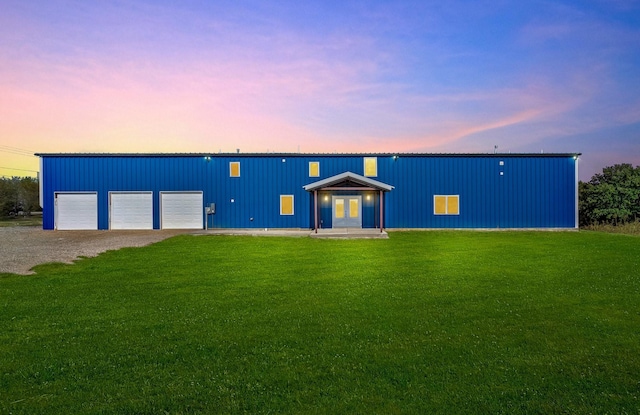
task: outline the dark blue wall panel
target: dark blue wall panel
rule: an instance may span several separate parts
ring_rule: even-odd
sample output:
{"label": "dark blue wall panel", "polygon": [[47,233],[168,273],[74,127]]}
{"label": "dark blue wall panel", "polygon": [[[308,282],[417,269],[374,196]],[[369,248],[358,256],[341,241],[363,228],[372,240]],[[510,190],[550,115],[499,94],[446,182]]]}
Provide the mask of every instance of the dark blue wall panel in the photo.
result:
{"label": "dark blue wall panel", "polygon": [[[571,154],[547,155],[513,155],[509,154],[467,155],[428,155],[401,154],[396,157],[386,154],[357,155],[245,154],[197,155],[100,155],[44,154],[43,159],[43,228],[54,229],[54,192],[97,191],[99,205],[98,224],[100,229],[108,229],[108,191],[152,191],[154,195],[154,228],[159,228],[159,195],[161,191],[203,191],[205,205],[216,202],[216,214],[209,218],[209,226],[220,228],[313,228],[313,197],[302,186],[348,171],[364,175],[364,157],[377,157],[378,175],[374,179],[393,186],[393,190],[384,194],[385,228],[573,228],[576,222],[576,161]],[[434,195],[459,195],[459,215],[434,215]],[[369,203],[363,196],[363,227],[378,227],[380,201],[377,192]],[[319,219],[324,227],[331,227],[331,193],[321,192],[319,207]],[[279,214],[280,195],[294,195],[294,215],[284,216]],[[319,161],[321,177],[308,177],[309,161]],[[240,177],[229,177],[229,162],[240,161]]]}

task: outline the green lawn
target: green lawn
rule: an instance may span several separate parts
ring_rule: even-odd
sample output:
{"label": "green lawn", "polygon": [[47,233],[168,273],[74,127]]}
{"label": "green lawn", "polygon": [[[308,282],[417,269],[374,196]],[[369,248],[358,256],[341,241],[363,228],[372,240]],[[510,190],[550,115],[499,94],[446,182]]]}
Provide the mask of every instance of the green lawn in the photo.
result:
{"label": "green lawn", "polygon": [[42,216],[32,215],[34,216],[20,216],[14,217],[4,216],[0,216],[0,227],[25,226],[37,226],[42,227]]}
{"label": "green lawn", "polygon": [[587,232],[395,232],[386,240],[317,240],[308,238],[179,236],[145,248],[126,248],[70,265],[52,264],[37,267],[35,276],[0,275],[0,413],[26,414],[49,413],[73,414],[310,413],[324,414],[463,413],[640,413],[640,237]]}

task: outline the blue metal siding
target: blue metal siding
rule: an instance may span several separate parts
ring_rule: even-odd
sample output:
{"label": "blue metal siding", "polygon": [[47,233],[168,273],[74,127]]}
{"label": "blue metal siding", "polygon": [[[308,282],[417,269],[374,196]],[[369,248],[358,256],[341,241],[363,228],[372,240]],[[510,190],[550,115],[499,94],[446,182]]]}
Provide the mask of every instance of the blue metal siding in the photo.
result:
{"label": "blue metal siding", "polygon": [[[379,168],[381,181],[397,186],[386,197],[387,227],[428,228],[484,228],[573,227],[575,218],[575,183],[574,160],[570,157],[510,157],[489,156],[482,157],[398,158],[390,168],[390,163],[380,163]],[[460,215],[433,215],[433,195],[460,195]],[[504,160],[504,167],[498,164]]]}
{"label": "blue metal siding", "polygon": [[[205,205],[216,202],[216,214],[209,218],[209,226],[220,228],[313,228],[313,197],[302,186],[348,171],[364,175],[363,155],[211,155],[209,160],[199,155],[153,155],[145,156],[123,155],[43,155],[43,228],[54,228],[54,193],[68,191],[98,191],[98,225],[100,229],[108,229],[108,191],[152,191],[154,195],[154,228],[160,228],[160,191],[203,191]],[[570,228],[575,226],[575,159],[569,155],[550,156],[522,155],[401,155],[397,158],[390,155],[378,155],[377,180],[394,186],[393,190],[384,194],[385,228],[542,228],[553,227]],[[434,195],[459,195],[459,215],[434,215]],[[370,203],[363,196],[363,227],[379,227],[379,197],[377,193]],[[331,227],[331,193],[320,192],[329,195],[328,201],[318,200],[319,216],[323,227]],[[294,195],[294,215],[279,215],[280,195]],[[309,161],[319,161],[321,177],[309,177]],[[229,164],[233,161],[240,161],[240,177],[229,177]]]}

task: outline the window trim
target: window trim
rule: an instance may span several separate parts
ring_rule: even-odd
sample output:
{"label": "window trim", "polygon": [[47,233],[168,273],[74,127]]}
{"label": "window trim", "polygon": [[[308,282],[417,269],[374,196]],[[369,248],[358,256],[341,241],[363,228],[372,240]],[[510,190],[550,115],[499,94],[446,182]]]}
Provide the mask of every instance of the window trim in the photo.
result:
{"label": "window trim", "polygon": [[[241,177],[240,162],[241,161],[230,161],[229,164],[229,177],[235,178],[237,177]],[[233,166],[236,165],[237,165],[237,175],[234,175],[233,172]]]}
{"label": "window trim", "polygon": [[[377,161],[377,157],[364,157],[363,160],[363,172],[365,177],[377,177],[378,175]],[[368,171],[367,166],[368,162],[373,163],[373,170],[374,170],[373,174],[368,174]]]}
{"label": "window trim", "polygon": [[[309,161],[309,177],[319,177],[320,175],[320,162],[318,161]],[[316,175],[312,174],[312,165],[315,165],[316,167]]]}
{"label": "window trim", "polygon": [[[283,216],[293,216],[295,213],[295,205],[294,201],[295,201],[294,195],[290,194],[281,194],[280,197],[280,215]],[[291,199],[291,212],[289,213],[284,213],[283,210],[283,201],[286,197]]]}
{"label": "window trim", "polygon": [[[433,195],[433,214],[439,216],[456,216],[460,215],[460,194],[454,195]],[[449,213],[449,199],[457,199],[457,213]],[[441,213],[437,211],[437,204],[436,202],[437,198],[444,198],[444,204],[445,212]]]}

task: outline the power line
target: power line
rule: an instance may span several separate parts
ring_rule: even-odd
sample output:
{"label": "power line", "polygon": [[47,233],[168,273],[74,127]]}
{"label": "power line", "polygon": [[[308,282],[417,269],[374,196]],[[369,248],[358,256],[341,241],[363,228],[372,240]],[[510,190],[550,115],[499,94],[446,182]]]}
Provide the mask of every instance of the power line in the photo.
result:
{"label": "power line", "polygon": [[0,152],[8,153],[21,156],[30,157],[34,157],[34,155],[33,154],[29,154],[18,152],[16,152],[8,150],[0,149]]}
{"label": "power line", "polygon": [[24,171],[37,173],[39,171],[23,169],[12,168],[1,166],[0,167],[0,168],[4,169],[20,171]]}
{"label": "power line", "polygon": [[2,152],[23,156],[30,157],[34,157],[34,154],[29,152],[25,150],[21,150],[17,149],[9,148],[6,146],[1,146],[0,144],[0,152]]}
{"label": "power line", "polygon": [[13,151],[17,151],[31,154],[32,156],[34,152],[34,151],[26,149],[24,149],[16,147],[8,146],[4,145],[0,145],[0,148],[2,148]]}

